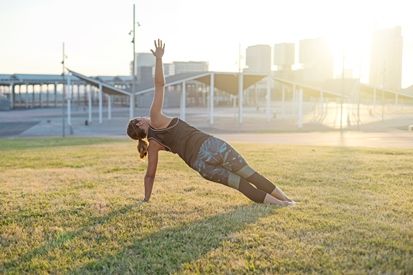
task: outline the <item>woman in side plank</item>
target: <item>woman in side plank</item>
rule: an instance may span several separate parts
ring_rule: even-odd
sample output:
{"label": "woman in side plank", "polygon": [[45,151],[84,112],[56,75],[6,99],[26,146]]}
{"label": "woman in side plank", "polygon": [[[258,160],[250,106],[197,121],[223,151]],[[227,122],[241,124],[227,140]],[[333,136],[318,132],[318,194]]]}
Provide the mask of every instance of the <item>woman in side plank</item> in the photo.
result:
{"label": "woman in side plank", "polygon": [[[159,150],[165,150],[177,154],[192,168],[207,180],[223,184],[238,190],[250,199],[258,203],[264,203],[285,206],[291,205],[295,203],[284,194],[282,190],[252,168],[248,164],[240,154],[226,142],[199,130],[180,119],[166,116],[162,111],[164,95],[164,80],[162,59],[165,49],[165,44],[159,39],[154,42],[155,48],[152,52],[156,59],[155,70],[155,92],[150,111],[150,117],[139,117],[131,120],[128,125],[127,133],[131,139],[138,140],[138,149],[141,159],[148,155],[148,166],[144,180],[145,192],[144,201],[149,201],[151,195],[157,167]],[[149,140],[149,145],[144,139]]]}

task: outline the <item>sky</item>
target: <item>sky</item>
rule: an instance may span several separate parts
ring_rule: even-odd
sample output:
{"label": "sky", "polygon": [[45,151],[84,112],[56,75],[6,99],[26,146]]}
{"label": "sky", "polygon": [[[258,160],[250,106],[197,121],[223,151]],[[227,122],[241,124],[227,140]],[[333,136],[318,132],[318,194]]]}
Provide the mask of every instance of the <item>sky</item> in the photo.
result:
{"label": "sky", "polygon": [[413,84],[413,21],[408,7],[409,1],[394,0],[390,1],[350,0],[345,1],[333,0],[282,0],[210,0],[206,1],[194,0],[70,0],[0,0],[0,73],[61,73],[62,43],[65,43],[68,67],[88,75],[129,75],[129,63],[133,56],[131,38],[129,32],[132,28],[132,5],[136,4],[136,18],[140,25],[136,30],[136,52],[149,52],[155,38],[161,38],[166,42],[165,62],[180,61],[208,61],[210,70],[223,71],[237,71],[240,59],[241,66],[245,66],[245,48],[250,45],[289,42],[297,43],[301,39],[323,37],[329,39],[336,63],[336,74],[339,74],[343,52],[345,55],[345,69],[352,69],[354,75],[366,81],[368,77],[369,55],[369,41],[373,31],[401,25],[404,43],[403,55],[403,87]]}

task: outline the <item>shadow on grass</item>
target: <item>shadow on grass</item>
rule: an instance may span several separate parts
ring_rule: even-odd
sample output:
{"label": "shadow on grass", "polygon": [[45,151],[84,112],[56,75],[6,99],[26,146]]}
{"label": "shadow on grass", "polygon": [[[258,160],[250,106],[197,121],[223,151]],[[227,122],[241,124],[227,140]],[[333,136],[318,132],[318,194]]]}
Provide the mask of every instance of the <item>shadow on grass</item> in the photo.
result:
{"label": "shadow on grass", "polygon": [[33,258],[45,255],[51,250],[61,247],[83,233],[88,231],[92,229],[96,226],[102,224],[110,222],[110,220],[120,215],[124,215],[135,207],[139,207],[140,203],[135,203],[113,211],[108,214],[104,216],[92,218],[88,223],[79,229],[74,231],[65,232],[50,240],[45,244],[32,250],[31,250],[14,260],[6,262],[1,266],[0,264],[0,273],[16,267],[21,267],[26,263],[30,262]]}
{"label": "shadow on grass", "polygon": [[73,271],[80,274],[87,273],[128,273],[145,274],[149,273],[158,274],[172,273],[180,270],[184,265],[200,258],[209,252],[219,247],[224,240],[228,239],[229,235],[240,231],[248,225],[254,223],[260,218],[271,214],[275,209],[274,207],[254,204],[250,204],[237,207],[229,212],[224,213],[193,222],[177,227],[164,229],[134,241],[133,244],[114,254],[105,257],[80,267]]}

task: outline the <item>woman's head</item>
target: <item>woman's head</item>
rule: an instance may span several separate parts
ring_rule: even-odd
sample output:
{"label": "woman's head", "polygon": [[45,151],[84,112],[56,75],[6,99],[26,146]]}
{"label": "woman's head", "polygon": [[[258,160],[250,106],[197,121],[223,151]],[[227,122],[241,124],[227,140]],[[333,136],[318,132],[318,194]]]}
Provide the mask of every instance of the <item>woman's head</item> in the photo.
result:
{"label": "woman's head", "polygon": [[146,132],[142,126],[142,128],[137,125],[140,124],[141,119],[144,119],[142,118],[135,118],[131,120],[130,119],[127,129],[127,133],[129,137],[135,140],[143,139],[146,138]]}
{"label": "woman's head", "polygon": [[140,158],[144,158],[147,154],[147,150],[148,144],[144,139],[146,138],[147,134],[146,135],[147,127],[145,127],[145,118],[136,118],[131,120],[130,119],[127,129],[127,133],[129,137],[135,140],[138,140],[138,143],[137,148],[140,155]]}

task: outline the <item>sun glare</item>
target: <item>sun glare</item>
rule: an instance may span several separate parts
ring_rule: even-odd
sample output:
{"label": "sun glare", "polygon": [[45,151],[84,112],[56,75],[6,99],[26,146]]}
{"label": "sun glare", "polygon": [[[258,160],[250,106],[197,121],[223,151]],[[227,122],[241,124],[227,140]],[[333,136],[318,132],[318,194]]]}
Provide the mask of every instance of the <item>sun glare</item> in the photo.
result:
{"label": "sun glare", "polygon": [[359,78],[363,79],[367,77],[366,64],[368,61],[370,54],[370,42],[371,32],[357,32],[344,30],[328,37],[329,45],[334,62],[334,74],[336,78],[344,77],[349,78]]}

